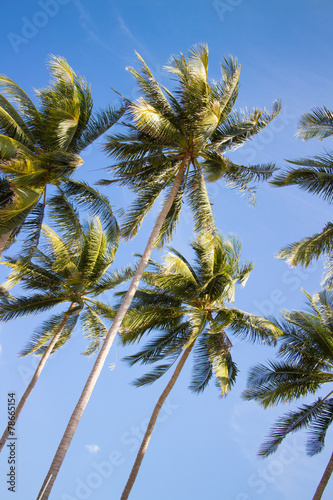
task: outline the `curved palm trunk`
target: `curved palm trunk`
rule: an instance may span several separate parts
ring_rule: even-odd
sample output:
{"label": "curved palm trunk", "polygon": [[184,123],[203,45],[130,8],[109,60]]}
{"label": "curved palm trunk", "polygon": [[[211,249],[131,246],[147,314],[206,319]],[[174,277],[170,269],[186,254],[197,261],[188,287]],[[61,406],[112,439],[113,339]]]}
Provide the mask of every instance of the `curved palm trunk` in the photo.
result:
{"label": "curved palm trunk", "polygon": [[130,286],[118,311],[115,317],[111,327],[106,337],[76,406],[71,416],[50,468],[46,476],[40,491],[36,500],[47,500],[49,496],[56,478],[76,430],[81,417],[88,402],[118,330],[126,313],[129,308],[149,259],[164,221],[172,205],[181,184],[182,179],[189,164],[189,158],[184,158],[176,177],[168,198],[156,222]]}
{"label": "curved palm trunk", "polygon": [[327,466],[313,498],[313,500],[320,500],[322,497],[323,492],[327,485],[333,471],[333,452]]}
{"label": "curved palm trunk", "polygon": [[138,473],[147,448],[153,431],[159,414],[163,404],[174,386],[183,367],[195,343],[194,341],[190,346],[186,348],[169,382],[157,402],[155,406],[149,422],[134,464],[129,477],[121,497],[121,500],[127,500],[136,479]]}
{"label": "curved palm trunk", "polygon": [[[27,388],[26,389],[17,406],[15,412],[15,423],[16,423],[20,414],[38,379],[43,369],[45,364],[49,357],[55,345],[59,339],[67,322],[69,318],[68,312],[64,313],[64,317],[51,341],[48,346],[43,355]],[[8,426],[7,426],[1,438],[0,443],[0,453],[3,448],[8,437],[10,432]],[[72,303],[68,311],[70,311],[73,306]]]}
{"label": "curved palm trunk", "polygon": [[10,232],[5,233],[0,236],[0,256],[4,250],[9,239],[12,233],[12,231],[8,231]]}

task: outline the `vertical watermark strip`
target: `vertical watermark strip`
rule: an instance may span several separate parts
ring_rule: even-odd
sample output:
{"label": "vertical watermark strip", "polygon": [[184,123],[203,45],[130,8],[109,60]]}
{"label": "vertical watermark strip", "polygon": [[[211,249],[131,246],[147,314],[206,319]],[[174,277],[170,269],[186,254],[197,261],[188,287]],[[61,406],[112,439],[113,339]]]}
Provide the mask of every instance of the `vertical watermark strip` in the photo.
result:
{"label": "vertical watermark strip", "polygon": [[16,407],[16,393],[12,392],[8,394],[7,401],[8,421],[8,425],[9,437],[7,438],[8,458],[8,463],[9,469],[6,476],[7,480],[8,487],[8,491],[16,492],[16,446],[15,427],[16,421],[15,417]]}

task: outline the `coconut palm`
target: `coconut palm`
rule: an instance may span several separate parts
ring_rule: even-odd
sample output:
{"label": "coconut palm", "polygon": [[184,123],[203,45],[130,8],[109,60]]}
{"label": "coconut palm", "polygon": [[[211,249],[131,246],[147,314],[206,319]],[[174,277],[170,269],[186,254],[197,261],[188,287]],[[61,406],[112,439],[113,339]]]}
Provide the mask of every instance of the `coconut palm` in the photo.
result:
{"label": "coconut palm", "polygon": [[[248,388],[244,393],[244,399],[258,401],[264,408],[281,403],[290,403],[307,396],[314,396],[326,383],[331,384],[333,380],[333,296],[331,291],[324,291],[313,296],[307,295],[308,311],[283,311],[283,320],[279,326],[284,333],[281,337],[277,361],[271,361],[266,365],[258,365],[251,369],[248,382]],[[327,431],[333,419],[333,390],[328,384],[326,392],[322,393],[311,403],[304,404],[297,409],[284,414],[275,424],[266,442],[260,447],[259,455],[267,456],[275,451],[287,435],[304,428],[308,429],[307,454],[313,456],[323,450]],[[320,499],[333,470],[333,453],[331,458],[314,496],[314,500]]]}
{"label": "coconut palm", "polygon": [[[311,193],[319,196],[330,204],[333,202],[333,156],[332,152],[326,152],[325,155],[319,155],[312,158],[305,158],[288,162],[296,167],[291,166],[272,180],[272,184],[278,186],[297,185],[302,189]],[[329,221],[320,232],[290,244],[286,246],[279,252],[278,257],[286,260],[293,266],[300,264],[306,267],[312,262],[317,259],[322,255],[328,256],[332,253],[333,247],[333,224]],[[316,138],[321,140],[332,135],[333,135],[333,113],[325,107],[321,108],[313,108],[311,112],[303,114],[298,125],[297,136],[304,140]]]}
{"label": "coconut palm", "polygon": [[[6,76],[0,76],[0,85],[4,92],[0,96],[0,171],[9,185],[12,196],[0,199],[0,253],[9,245],[22,226],[28,231],[28,238],[24,245],[25,255],[30,256],[38,243],[45,208],[47,204],[51,207],[52,217],[73,233],[79,231],[78,217],[73,204],[88,209],[94,214],[98,214],[112,237],[117,229],[114,225],[115,221],[108,200],[97,191],[85,183],[72,179],[73,172],[84,162],[78,154],[110,128],[118,120],[125,110],[124,105],[117,110],[109,107],[92,115],[93,104],[90,88],[85,80],[74,73],[64,58],[52,56],[49,63],[50,72],[53,78],[51,85],[46,89],[35,91],[39,104],[39,109],[28,96],[16,83]],[[49,194],[48,186],[54,186]]]}
{"label": "coconut palm", "polygon": [[[131,276],[131,268],[126,268],[121,272],[110,272],[109,267],[113,262],[117,246],[117,238],[110,240],[102,228],[100,221],[96,218],[85,227],[79,240],[65,241],[47,226],[43,226],[45,241],[43,250],[36,250],[32,261],[20,260],[9,258],[7,264],[11,270],[7,285],[21,284],[23,288],[34,292],[17,298],[4,291],[0,302],[0,320],[7,321],[32,314],[40,314],[61,304],[70,302],[68,309],[63,313],[55,313],[39,327],[28,344],[21,352],[22,357],[34,353],[42,356],[37,368],[29,384],[16,409],[16,421],[36,383],[49,356],[65,344],[69,339],[80,314],[83,330],[90,342],[85,354],[90,355],[96,352],[108,330],[103,320],[112,318],[114,314],[113,309],[105,303],[96,299],[101,293],[113,288]],[[8,427],[0,440],[0,450],[2,449],[8,436]]]}
{"label": "coconut palm", "polygon": [[112,169],[114,182],[132,189],[138,195],[129,212],[122,229],[122,235],[126,238],[135,235],[143,219],[161,193],[166,193],[163,207],[153,229],[131,285],[119,309],[74,411],[42,487],[43,500],[47,499],[83,412],[89,399],[114,339],[137,288],[154,246],[163,243],[171,237],[179,218],[183,197],[186,196],[194,215],[195,229],[213,231],[215,226],[205,185],[205,180],[213,182],[221,178],[230,186],[250,193],[253,199],[253,188],[250,182],[268,179],[274,169],[274,165],[258,165],[251,167],[237,165],[226,158],[225,153],[239,146],[259,132],[277,115],[280,109],[279,103],[275,103],[272,112],[258,110],[237,112],[233,110],[238,93],[240,67],[235,59],[226,59],[222,67],[222,80],[218,83],[208,81],[208,47],[200,46],[190,51],[189,57],[182,55],[173,57],[170,66],[166,68],[178,83],[176,90],[172,93],[156,81],[143,59],[139,55],[140,71],[130,68],[142,96],[130,105],[125,123],[127,132],[109,137],[105,149],[116,162]]}
{"label": "coconut palm", "polygon": [[240,259],[241,246],[237,239],[206,235],[191,244],[196,259],[193,266],[179,252],[171,248],[164,258],[163,265],[151,261],[149,272],[144,273],[145,288],[139,288],[123,323],[121,340],[124,344],[136,342],[145,334],[155,329],[162,333],[152,338],[145,347],[136,354],[125,358],[132,365],[136,363],[153,364],[162,362],[149,373],[135,381],[136,386],[150,384],[162,376],[179,359],[173,374],[154,409],[131,473],[121,498],[123,500],[128,498],[143,459],[162,405],[172,389],[190,353],[194,348],[194,365],[190,389],[196,393],[202,392],[213,376],[222,395],[226,395],[235,381],[238,370],[231,356],[231,347],[230,334],[253,341],[258,340],[273,343],[280,330],[267,320],[245,312],[234,307],[235,285],[238,283],[244,286],[252,269],[252,263],[242,263]]}

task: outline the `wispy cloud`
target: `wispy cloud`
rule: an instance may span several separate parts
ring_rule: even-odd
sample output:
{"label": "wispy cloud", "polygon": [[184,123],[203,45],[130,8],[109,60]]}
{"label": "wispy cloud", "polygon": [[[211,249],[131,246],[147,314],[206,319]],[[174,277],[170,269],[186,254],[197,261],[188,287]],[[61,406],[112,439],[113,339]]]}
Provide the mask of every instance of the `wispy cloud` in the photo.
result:
{"label": "wispy cloud", "polygon": [[89,445],[85,445],[85,447],[88,451],[90,453],[94,454],[98,452],[99,450],[100,452],[100,447],[96,444],[91,444]]}
{"label": "wispy cloud", "polygon": [[150,54],[148,50],[145,45],[142,44],[133,33],[125,22],[123,18],[120,14],[118,14],[117,18],[121,29],[126,36],[135,43],[135,47],[144,53],[150,56]]}
{"label": "wispy cloud", "polygon": [[88,35],[88,40],[100,46],[106,50],[116,54],[116,53],[110,45],[106,43],[99,37],[98,32],[98,28],[93,19],[89,11],[85,8],[80,0],[72,0],[77,9],[79,13],[79,21],[82,27]]}

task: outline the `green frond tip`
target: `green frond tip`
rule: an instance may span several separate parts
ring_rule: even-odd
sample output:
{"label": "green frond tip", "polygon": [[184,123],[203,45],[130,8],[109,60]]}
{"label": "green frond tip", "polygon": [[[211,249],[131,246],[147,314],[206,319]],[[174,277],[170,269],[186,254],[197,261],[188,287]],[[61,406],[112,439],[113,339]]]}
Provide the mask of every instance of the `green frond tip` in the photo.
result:
{"label": "green frond tip", "polygon": [[315,138],[322,140],[332,135],[333,135],[333,112],[324,106],[322,107],[316,107],[312,108],[310,112],[303,114],[300,119],[296,135],[299,139],[307,140]]}
{"label": "green frond tip", "polygon": [[333,248],[333,224],[329,221],[321,232],[304,238],[298,242],[292,243],[286,246],[278,252],[277,257],[285,260],[292,266],[302,265],[306,267],[323,255],[331,255]]}

